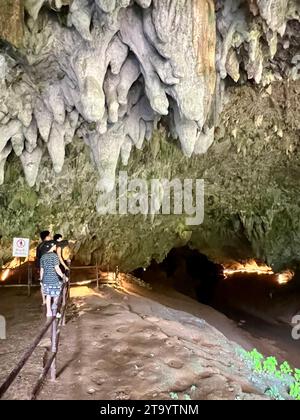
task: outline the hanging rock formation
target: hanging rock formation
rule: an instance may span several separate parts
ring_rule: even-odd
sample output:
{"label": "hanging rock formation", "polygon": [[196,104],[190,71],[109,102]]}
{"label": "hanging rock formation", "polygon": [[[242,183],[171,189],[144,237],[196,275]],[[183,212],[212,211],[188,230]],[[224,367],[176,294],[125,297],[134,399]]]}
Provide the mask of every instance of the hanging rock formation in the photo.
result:
{"label": "hanging rock formation", "polygon": [[[83,185],[94,183],[88,194],[112,192],[115,184],[115,176],[118,165],[131,165],[131,157],[146,147],[154,156],[158,156],[162,142],[158,137],[165,127],[168,137],[180,144],[183,159],[205,159],[215,139],[225,138],[231,119],[223,121],[222,106],[228,102],[228,85],[241,87],[248,84],[264,89],[272,89],[272,83],[288,81],[297,82],[300,76],[300,4],[298,0],[48,0],[0,1],[0,185],[14,173],[10,161],[20,160],[26,182],[32,189],[28,199],[32,199],[42,186],[46,196],[59,179],[66,190],[72,184],[74,201],[79,194],[84,205],[88,199]],[[83,168],[77,179],[68,179],[68,171],[72,171],[70,154],[81,150],[82,156],[76,156],[76,162],[86,165],[84,149],[89,149],[90,161],[93,166],[93,176]],[[238,152],[246,150],[237,134],[240,123],[232,115],[232,122],[237,125],[228,135],[239,143]],[[89,222],[83,217],[79,222],[82,229],[82,238],[91,237]],[[257,115],[253,123],[257,129],[262,125],[262,116]],[[61,194],[51,198],[59,200],[68,193],[58,188]],[[63,229],[67,233],[73,232],[69,221]],[[163,249],[168,249],[174,245],[174,237],[170,242]],[[279,119],[284,117],[272,102]],[[186,238],[190,235],[178,228],[182,237]],[[276,136],[280,134],[280,124],[276,123]],[[4,234],[7,229],[4,221],[0,227]],[[290,109],[287,105],[284,111],[285,120]],[[146,155],[141,165],[147,166]],[[250,116],[253,105],[249,100]],[[52,202],[44,197],[45,205]],[[297,130],[296,123],[290,129]],[[226,140],[222,146],[226,152]],[[98,242],[93,249],[100,247]]]}
{"label": "hanging rock formation", "polygon": [[[277,50],[289,48],[290,38],[294,37],[293,26],[299,17],[299,3],[295,0],[217,1],[216,10],[213,0],[147,0],[143,1],[65,0],[25,0],[25,9],[29,16],[25,23],[24,48],[17,54],[10,45],[0,57],[1,94],[0,103],[0,152],[10,143],[13,151],[21,158],[27,183],[34,186],[38,170],[32,170],[32,165],[38,167],[41,155],[48,151],[56,173],[61,172],[64,162],[65,148],[78,128],[84,140],[91,148],[100,179],[98,189],[109,191],[113,188],[115,171],[121,153],[134,147],[141,148],[145,138],[150,139],[161,117],[166,115],[173,137],[179,138],[184,154],[189,157],[194,153],[205,153],[213,140],[213,128],[221,108],[221,81],[228,75],[236,82],[242,78],[254,79],[256,83],[267,83],[284,75],[296,78],[299,65],[299,54],[291,55],[291,60],[283,66],[274,59]],[[13,7],[10,3],[6,8],[7,26],[1,19],[0,33],[6,41],[18,46],[22,35],[22,7],[19,1]],[[7,151],[2,153],[1,176],[3,180],[4,160],[8,155]],[[58,16],[50,15],[46,8],[53,8]]]}
{"label": "hanging rock formation", "polygon": [[[52,161],[54,171],[59,173],[64,165],[65,146],[79,127],[81,136],[91,148],[93,159],[99,173],[98,189],[108,191],[113,188],[115,172],[121,151],[128,150],[133,146],[141,148],[145,138],[151,139],[153,132],[162,116],[166,116],[180,140],[184,154],[191,157],[197,143],[197,148],[206,147],[205,138],[206,128],[213,105],[216,76],[214,63],[216,35],[214,7],[213,2],[205,0],[196,2],[167,0],[157,1],[102,1],[74,0],[67,9],[66,26],[61,24],[59,12],[69,1],[58,1],[54,2],[27,0],[24,5],[30,17],[26,22],[24,44],[20,61],[8,54],[1,54],[2,74],[0,108],[1,116],[0,135],[2,151],[9,142],[13,143],[13,150],[20,157],[28,184],[34,185],[38,171],[31,168],[39,165],[41,155],[48,151]],[[51,7],[58,11],[58,17],[49,14],[43,6]]]}

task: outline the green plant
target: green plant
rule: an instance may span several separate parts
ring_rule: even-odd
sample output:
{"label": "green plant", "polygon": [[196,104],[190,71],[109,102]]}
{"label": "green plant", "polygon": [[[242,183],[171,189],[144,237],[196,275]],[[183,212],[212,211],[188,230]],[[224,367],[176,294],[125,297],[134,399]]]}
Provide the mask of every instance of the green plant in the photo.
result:
{"label": "green plant", "polygon": [[295,382],[291,385],[289,395],[296,400],[299,400],[300,402],[300,382]]}
{"label": "green plant", "polygon": [[289,375],[293,373],[293,369],[290,367],[289,363],[285,361],[285,362],[280,365],[280,372],[284,375]]}
{"label": "green plant", "polygon": [[189,394],[184,394],[184,400],[191,400],[191,398]]}
{"label": "green plant", "polygon": [[261,362],[264,358],[264,356],[260,353],[256,350],[258,349],[253,349],[249,354],[250,358],[253,362],[257,362],[259,361]]}
{"label": "green plant", "polygon": [[274,374],[277,370],[278,363],[276,358],[274,357],[268,357],[263,363],[263,368],[264,372],[271,374]]}
{"label": "green plant", "polygon": [[275,374],[274,372],[274,376],[278,379],[283,380],[283,376],[281,372],[279,370],[276,370]]}
{"label": "green plant", "polygon": [[262,362],[263,358],[264,358],[262,354],[260,353],[255,349],[254,349],[249,353],[249,357],[250,359],[253,364],[253,368],[255,372],[261,372],[263,371],[263,367]]}
{"label": "green plant", "polygon": [[300,369],[295,369],[295,376],[294,374],[296,382],[300,382]]}
{"label": "green plant", "polygon": [[180,399],[178,398],[178,394],[174,392],[170,392],[170,394],[169,394],[171,398],[171,399],[176,400]]}
{"label": "green plant", "polygon": [[[281,381],[281,385],[287,390],[290,397],[296,400],[300,400],[300,369],[293,369],[287,361],[283,362],[278,368],[278,360],[274,357],[268,357],[266,358],[255,349],[249,352],[242,349],[239,352],[242,358],[247,361],[251,363],[251,367],[254,372],[259,373],[265,373],[273,376]],[[284,399],[277,387],[272,386],[267,389],[265,393],[272,398],[278,400],[282,400]]]}
{"label": "green plant", "polygon": [[265,393],[267,395],[276,400],[284,400],[284,399],[281,395],[278,389],[276,388],[278,387],[272,387],[268,389]]}

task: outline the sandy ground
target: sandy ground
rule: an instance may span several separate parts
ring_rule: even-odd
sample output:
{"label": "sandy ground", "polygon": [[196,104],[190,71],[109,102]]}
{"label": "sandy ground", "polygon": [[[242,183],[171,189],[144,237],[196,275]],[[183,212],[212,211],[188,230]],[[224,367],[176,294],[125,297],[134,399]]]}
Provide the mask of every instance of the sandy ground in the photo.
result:
{"label": "sandy ground", "polygon": [[209,306],[204,305],[199,303],[193,299],[179,293],[172,288],[167,288],[160,284],[155,283],[151,292],[138,288],[130,284],[126,284],[126,289],[134,293],[149,297],[160,303],[175,309],[179,309],[205,320],[211,325],[223,333],[228,339],[237,343],[245,349],[250,350],[256,348],[262,353],[267,356],[276,356],[279,361],[289,360],[296,367],[300,367],[300,354],[299,350],[300,342],[291,339],[291,328],[287,325],[274,325],[270,324],[258,317],[254,319],[251,315],[235,311],[230,318]]}
{"label": "sandy ground", "polygon": [[[63,331],[58,359],[58,379],[54,384],[47,381],[39,397],[41,399],[109,399],[113,400],[128,399],[171,399],[174,395],[180,399],[263,399],[262,390],[253,385],[250,373],[236,354],[238,343],[248,350],[256,345],[259,350],[275,355],[281,352],[272,341],[254,338],[237,327],[235,323],[213,309],[199,303],[172,290],[149,290],[132,283],[122,283],[123,289],[117,290],[106,287],[97,292],[87,287],[72,288],[72,301],[76,308],[76,316],[70,319]],[[42,323],[41,311],[38,292],[29,299],[25,296],[9,297],[9,291],[0,292],[0,312],[8,316],[8,340],[0,342],[0,381],[3,379],[32,340]],[[37,379],[42,367],[45,350],[39,347],[27,367],[6,396],[7,399],[28,399],[30,386]]]}
{"label": "sandy ground", "polygon": [[[7,340],[0,340],[0,384],[15,366],[24,353],[29,347],[38,331],[40,330],[45,321],[40,295],[37,289],[29,299],[27,296],[27,289],[0,289],[0,314],[5,316],[7,327]],[[38,347],[21,373],[14,383],[12,390],[7,393],[6,398],[14,398],[18,395],[27,396],[33,383],[38,377],[42,370],[45,349]]]}
{"label": "sandy ground", "polygon": [[56,384],[48,383],[40,395],[39,399],[108,399],[112,400],[141,399],[171,399],[171,393],[177,394],[178,398],[207,399],[250,399],[263,398],[258,390],[246,379],[249,374],[235,353],[237,347],[203,320],[182,311],[176,310],[144,297],[133,294],[128,289],[142,290],[138,287],[134,286],[128,288],[126,293],[107,288],[102,289],[99,293],[73,299],[80,310],[79,317],[68,324],[64,332],[58,363],[60,367],[59,377]]}

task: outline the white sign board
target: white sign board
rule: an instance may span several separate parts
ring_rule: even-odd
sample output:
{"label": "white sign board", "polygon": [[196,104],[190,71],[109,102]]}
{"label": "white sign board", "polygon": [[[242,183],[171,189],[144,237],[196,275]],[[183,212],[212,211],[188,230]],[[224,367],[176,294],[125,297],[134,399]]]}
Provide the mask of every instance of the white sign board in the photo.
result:
{"label": "white sign board", "polygon": [[14,238],[13,241],[13,257],[25,257],[25,258],[29,256],[29,246],[30,240],[26,238]]}

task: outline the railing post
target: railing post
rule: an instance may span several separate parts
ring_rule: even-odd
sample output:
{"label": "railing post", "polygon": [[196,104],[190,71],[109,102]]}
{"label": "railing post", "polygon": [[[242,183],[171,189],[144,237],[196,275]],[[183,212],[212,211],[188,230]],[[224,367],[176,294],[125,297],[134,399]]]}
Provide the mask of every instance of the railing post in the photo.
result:
{"label": "railing post", "polygon": [[32,279],[32,267],[29,263],[28,265],[28,297],[32,296],[31,295],[31,291]]}
{"label": "railing post", "polygon": [[57,321],[56,318],[52,325],[52,343],[51,348],[52,354],[55,354],[55,356],[51,365],[51,381],[55,381],[56,379],[56,362],[57,344]]}
{"label": "railing post", "polygon": [[115,281],[118,285],[119,281],[119,268],[117,265],[115,272]]}
{"label": "railing post", "polygon": [[97,290],[99,290],[99,277],[98,262],[98,257],[96,260],[96,274],[97,286]]}
{"label": "railing post", "polygon": [[63,284],[63,289],[61,292],[61,296],[58,300],[57,303],[53,303],[52,308],[52,313],[54,318],[55,316],[55,319],[52,325],[51,336],[51,350],[53,356],[54,354],[54,358],[53,361],[51,365],[51,381],[55,381],[56,379],[56,365],[57,343],[57,331],[58,321],[57,316],[60,308],[58,307],[63,305],[65,287]]}
{"label": "railing post", "polygon": [[21,282],[21,259],[19,256],[19,262],[18,271],[19,269],[18,274],[18,283],[20,286]]}
{"label": "railing post", "polygon": [[49,367],[51,370],[51,380],[55,382],[57,373],[56,361],[58,350],[59,340],[61,329],[61,320],[64,316],[67,307],[62,307],[63,301],[63,294],[68,288],[66,284],[65,284],[57,302],[52,307],[53,316],[45,325],[41,331],[36,337],[32,345],[24,354],[20,361],[10,373],[4,382],[0,386],[0,399],[10,387],[33,353],[36,348],[51,326],[51,355],[47,362],[42,374],[40,376],[34,388],[31,399],[35,399],[40,388],[49,371]]}

